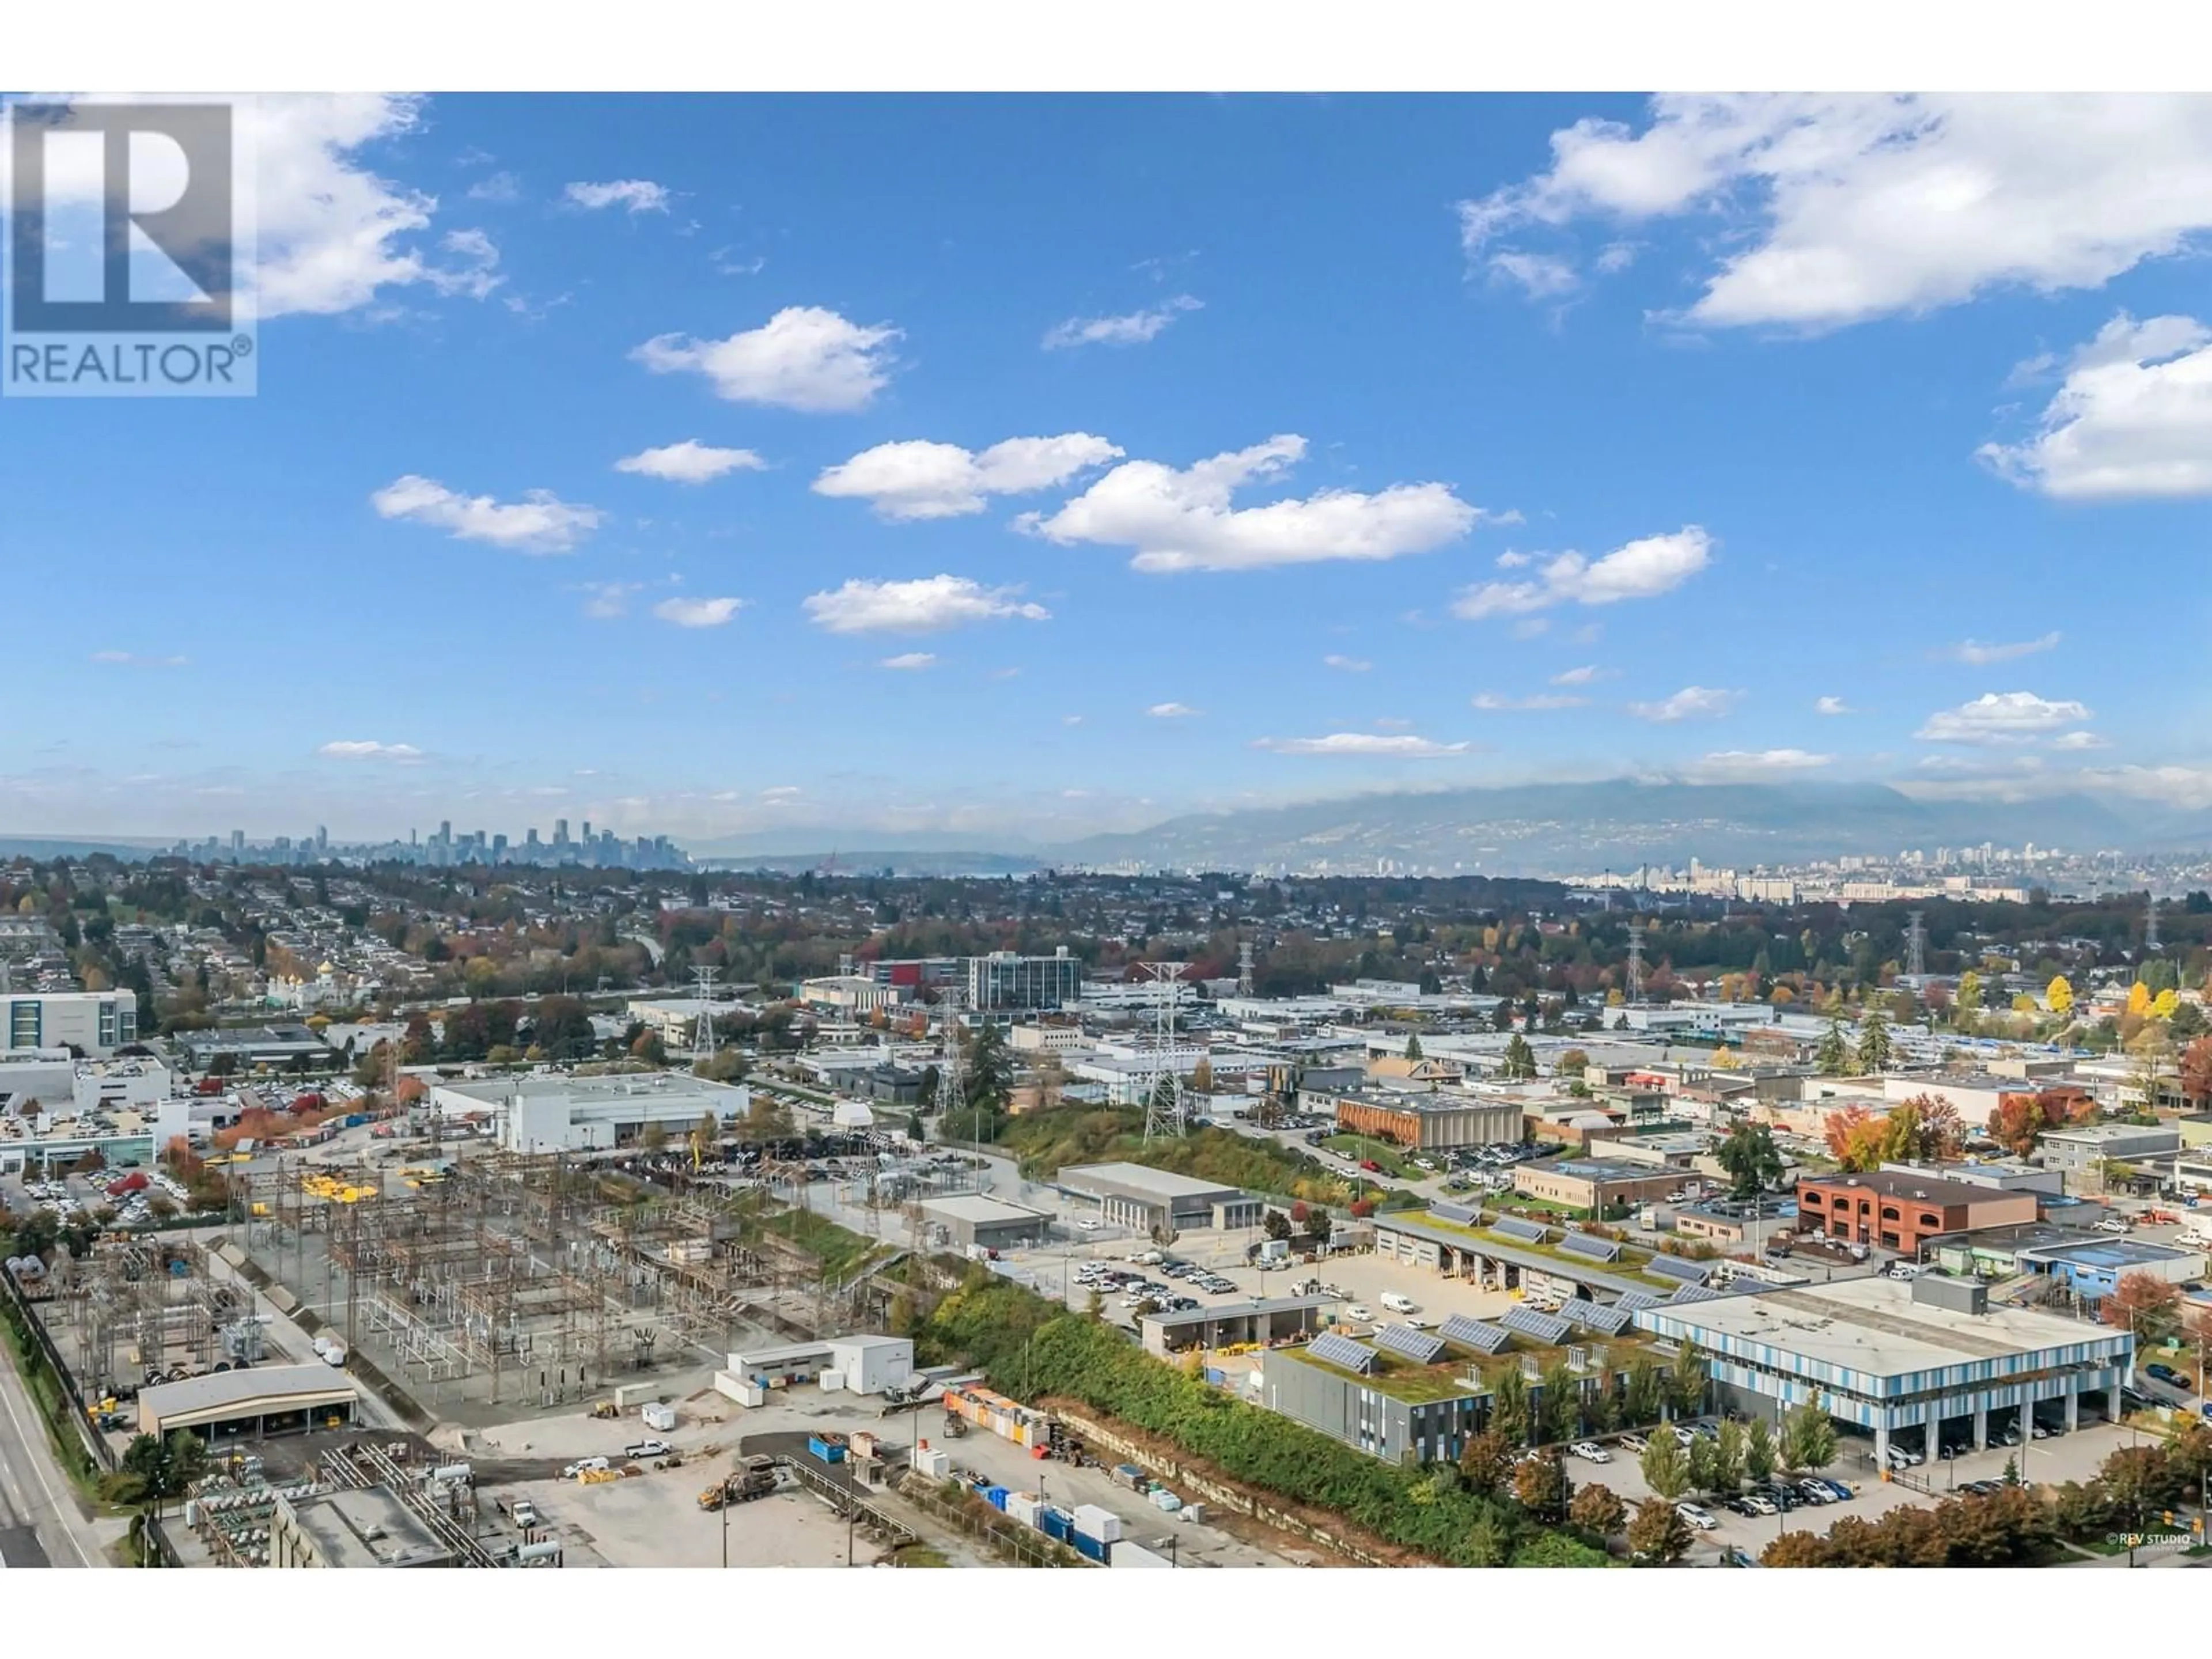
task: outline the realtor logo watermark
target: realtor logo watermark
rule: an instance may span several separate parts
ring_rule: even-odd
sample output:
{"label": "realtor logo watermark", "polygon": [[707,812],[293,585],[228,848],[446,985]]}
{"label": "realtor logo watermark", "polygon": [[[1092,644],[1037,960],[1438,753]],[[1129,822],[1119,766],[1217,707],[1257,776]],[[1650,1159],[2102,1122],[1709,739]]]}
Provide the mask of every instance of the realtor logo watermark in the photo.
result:
{"label": "realtor logo watermark", "polygon": [[4,106],[7,231],[0,257],[0,391],[11,397],[251,397],[258,388],[258,346],[245,282],[252,269],[251,167],[232,100],[125,100],[81,96],[64,103],[15,100]]}

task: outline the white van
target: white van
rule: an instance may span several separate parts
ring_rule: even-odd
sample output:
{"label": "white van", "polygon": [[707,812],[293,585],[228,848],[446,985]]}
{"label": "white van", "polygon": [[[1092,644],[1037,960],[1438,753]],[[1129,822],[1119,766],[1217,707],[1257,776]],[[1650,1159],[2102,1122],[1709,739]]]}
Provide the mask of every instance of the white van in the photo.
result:
{"label": "white van", "polygon": [[1418,1304],[1410,1297],[1397,1292],[1386,1292],[1379,1298],[1382,1305],[1391,1311],[1401,1314],[1408,1314],[1416,1311]]}

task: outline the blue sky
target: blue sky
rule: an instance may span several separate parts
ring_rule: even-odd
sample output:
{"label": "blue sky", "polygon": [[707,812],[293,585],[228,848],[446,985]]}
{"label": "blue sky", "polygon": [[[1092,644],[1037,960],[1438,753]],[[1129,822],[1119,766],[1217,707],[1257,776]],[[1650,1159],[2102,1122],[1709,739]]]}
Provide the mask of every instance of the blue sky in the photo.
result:
{"label": "blue sky", "polygon": [[982,840],[1058,840],[1200,806],[1556,776],[1884,779],[1919,792],[2014,795],[2081,787],[2157,809],[2212,805],[2201,635],[2212,452],[2212,334],[2197,244],[2212,223],[2212,100],[1638,100],[1631,98],[514,98],[266,101],[253,118],[263,165],[260,396],[0,404],[0,477],[16,570],[52,570],[56,605],[18,619],[0,774],[9,833],[394,835],[445,818],[515,835],[559,817],[685,837],[952,830]]}

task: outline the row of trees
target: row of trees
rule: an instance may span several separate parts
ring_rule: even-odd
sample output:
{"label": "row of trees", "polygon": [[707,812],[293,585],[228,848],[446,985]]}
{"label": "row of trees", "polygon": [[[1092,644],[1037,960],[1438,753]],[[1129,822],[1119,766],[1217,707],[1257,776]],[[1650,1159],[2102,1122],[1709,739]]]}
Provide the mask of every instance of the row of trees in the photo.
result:
{"label": "row of trees", "polygon": [[2094,1479],[2041,1490],[2021,1485],[2016,1468],[2008,1466],[2005,1486],[1995,1494],[1960,1496],[1930,1508],[1900,1507],[1873,1521],[1852,1516],[1838,1521],[1826,1535],[1803,1531],[1785,1533],[1764,1550],[1762,1564],[1775,1567],[1887,1567],[1995,1566],[2034,1565],[2050,1558],[2061,1538],[2101,1542],[2118,1534],[2138,1534],[2152,1525],[2179,1529],[2181,1509],[2200,1498],[2212,1467],[2212,1429],[2199,1424],[2162,1443],[2120,1448],[2109,1455]]}

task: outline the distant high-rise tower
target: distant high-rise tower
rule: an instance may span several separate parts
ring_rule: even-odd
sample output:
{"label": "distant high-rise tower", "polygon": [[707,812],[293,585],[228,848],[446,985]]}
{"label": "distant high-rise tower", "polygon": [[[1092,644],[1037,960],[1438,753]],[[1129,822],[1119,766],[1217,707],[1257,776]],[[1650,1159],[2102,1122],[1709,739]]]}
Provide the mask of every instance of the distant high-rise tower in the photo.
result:
{"label": "distant high-rise tower", "polygon": [[234,830],[231,833],[231,850],[234,855],[242,854],[245,846],[245,836],[242,830]]}
{"label": "distant high-rise tower", "polygon": [[328,843],[328,832],[325,826],[317,825],[314,836],[315,846],[319,852],[327,850]]}
{"label": "distant high-rise tower", "polygon": [[556,818],[554,829],[553,843],[556,848],[566,848],[569,843],[568,822],[564,818]]}

